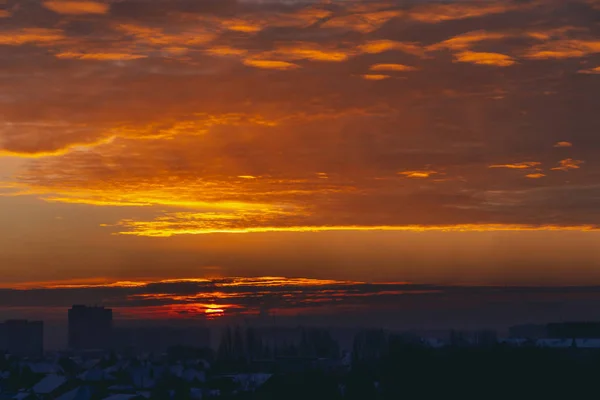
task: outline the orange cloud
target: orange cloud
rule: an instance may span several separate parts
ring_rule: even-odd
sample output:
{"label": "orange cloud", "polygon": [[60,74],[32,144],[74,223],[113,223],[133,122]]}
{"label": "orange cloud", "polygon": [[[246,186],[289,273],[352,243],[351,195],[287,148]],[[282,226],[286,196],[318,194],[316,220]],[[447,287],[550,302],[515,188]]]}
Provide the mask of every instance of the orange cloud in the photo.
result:
{"label": "orange cloud", "polygon": [[600,66],[595,67],[590,69],[586,69],[578,71],[579,73],[586,74],[600,74]]}
{"label": "orange cloud", "polygon": [[515,64],[515,61],[509,56],[503,54],[497,53],[482,52],[464,51],[455,55],[456,61],[459,62],[473,63],[473,64],[494,66],[505,67]]}
{"label": "orange cloud", "polygon": [[426,170],[416,170],[414,171],[407,171],[399,172],[399,174],[403,175],[409,178],[428,178],[432,175],[437,173],[436,171]]}
{"label": "orange cloud", "polygon": [[24,29],[0,33],[0,45],[6,45],[17,46],[30,43],[39,44],[49,44],[66,39],[63,31],[55,29],[37,28],[26,28]]}
{"label": "orange cloud", "polygon": [[194,26],[193,29],[187,29],[172,33],[165,33],[162,29],[158,28],[132,24],[118,24],[115,29],[131,37],[137,42],[150,46],[161,48],[168,48],[177,47],[184,48],[197,46],[206,44],[217,37],[217,33],[201,25]]}
{"label": "orange cloud", "polygon": [[587,56],[587,55],[600,53],[600,40],[565,39],[548,42],[533,46],[525,52],[524,57],[531,59],[553,59],[576,58]]}
{"label": "orange cloud", "polygon": [[298,68],[300,67],[296,64],[284,61],[272,60],[266,60],[260,59],[251,58],[243,60],[243,63],[248,66],[264,69],[289,70]]}
{"label": "orange cloud", "polygon": [[371,40],[373,41],[368,41],[358,46],[359,53],[373,54],[377,54],[389,51],[401,51],[406,53],[415,55],[420,56],[424,56],[424,50],[419,45],[412,43],[408,43],[390,40]]}
{"label": "orange cloud", "polygon": [[205,50],[208,54],[222,56],[241,56],[245,55],[248,51],[244,49],[240,49],[232,47],[226,46],[214,46],[216,47],[211,47]]}
{"label": "orange cloud", "polygon": [[539,162],[518,162],[520,163],[506,164],[501,164],[491,165],[487,168],[499,168],[518,169],[524,169],[533,168],[538,166],[542,164]]}
{"label": "orange cloud", "polygon": [[0,18],[5,18],[10,17],[11,14],[6,10],[0,10]]}
{"label": "orange cloud", "polygon": [[295,43],[287,45],[282,45],[277,48],[275,52],[277,54],[284,58],[294,60],[311,60],[315,61],[338,62],[344,61],[348,59],[350,55],[349,52],[337,49],[331,49],[322,47],[315,44],[303,42]]}
{"label": "orange cloud", "polygon": [[506,38],[510,35],[502,32],[489,32],[480,30],[478,31],[474,31],[459,35],[438,43],[432,45],[428,47],[428,50],[438,50],[442,49],[463,50],[470,48],[474,44],[484,41],[495,40],[501,40]]}
{"label": "orange cloud", "polygon": [[567,141],[559,141],[561,142],[557,142],[553,147],[560,148],[568,147],[572,147],[572,143]]}
{"label": "orange cloud", "polygon": [[92,14],[106,14],[109,10],[109,4],[101,3],[90,1],[81,1],[59,0],[49,0],[42,3],[45,7],[59,14],[75,15]]}
{"label": "orange cloud", "polygon": [[73,59],[87,60],[108,61],[116,61],[118,60],[123,61],[139,59],[148,57],[145,55],[122,53],[88,53],[66,52],[55,54],[56,58]]}
{"label": "orange cloud", "polygon": [[392,19],[400,16],[404,13],[399,10],[388,10],[383,11],[355,14],[345,16],[335,17],[327,21],[320,26],[323,28],[332,28],[352,30],[363,33],[369,33],[378,29]]}
{"label": "orange cloud", "polygon": [[546,175],[542,173],[533,173],[525,175],[525,177],[532,179],[537,179],[545,177]]}
{"label": "orange cloud", "polygon": [[390,78],[390,76],[389,75],[377,74],[365,74],[361,76],[367,80],[372,80],[376,81],[383,80]]}
{"label": "orange cloud", "polygon": [[527,7],[527,5],[522,5],[506,2],[469,2],[465,3],[445,3],[431,4],[415,7],[407,13],[411,18],[420,22],[429,23],[436,23],[445,21],[479,17],[487,15],[503,13],[520,8]]}
{"label": "orange cloud", "polygon": [[369,69],[372,71],[397,71],[401,72],[414,71],[418,69],[414,67],[401,64],[374,64],[376,65],[372,65]]}
{"label": "orange cloud", "polygon": [[572,169],[579,169],[580,165],[584,163],[584,161],[580,160],[575,160],[571,158],[567,158],[567,159],[562,160],[559,162],[559,166],[557,167],[552,168],[552,170],[555,170],[568,171]]}

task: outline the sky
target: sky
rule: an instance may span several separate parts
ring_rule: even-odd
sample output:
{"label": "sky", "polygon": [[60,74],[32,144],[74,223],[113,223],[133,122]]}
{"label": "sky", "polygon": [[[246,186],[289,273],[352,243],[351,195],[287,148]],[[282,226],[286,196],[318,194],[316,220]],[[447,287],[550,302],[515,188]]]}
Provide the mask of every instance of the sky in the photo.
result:
{"label": "sky", "polygon": [[[526,293],[553,304],[573,297],[600,300],[600,134],[600,0],[519,0],[511,1],[221,0],[0,0],[0,316],[39,315],[44,307],[62,309],[79,299],[120,308],[127,316],[178,316],[247,313],[278,309],[281,313],[314,309],[311,293],[330,309],[356,306],[356,298],[372,298],[371,309],[403,304],[407,295],[420,305],[455,299],[455,304],[480,303],[470,290],[480,290],[493,297],[495,287],[505,287],[513,305]],[[251,279],[252,294],[240,290],[233,301],[222,295],[222,284]],[[138,296],[154,286],[162,297]],[[240,301],[258,296],[273,303]]]}

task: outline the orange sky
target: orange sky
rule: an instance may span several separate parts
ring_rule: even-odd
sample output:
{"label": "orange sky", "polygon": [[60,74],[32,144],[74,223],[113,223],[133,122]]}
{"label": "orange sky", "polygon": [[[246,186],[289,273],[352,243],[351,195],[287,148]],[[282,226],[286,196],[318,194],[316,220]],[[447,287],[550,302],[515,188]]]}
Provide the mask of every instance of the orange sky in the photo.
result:
{"label": "orange sky", "polygon": [[0,0],[0,279],[9,286],[46,281],[123,280],[227,276],[275,276],[438,283],[558,285],[600,284],[600,229],[600,120],[596,114],[600,106],[600,4],[597,0],[467,1],[303,1],[165,0],[79,1],[57,0],[21,2]]}

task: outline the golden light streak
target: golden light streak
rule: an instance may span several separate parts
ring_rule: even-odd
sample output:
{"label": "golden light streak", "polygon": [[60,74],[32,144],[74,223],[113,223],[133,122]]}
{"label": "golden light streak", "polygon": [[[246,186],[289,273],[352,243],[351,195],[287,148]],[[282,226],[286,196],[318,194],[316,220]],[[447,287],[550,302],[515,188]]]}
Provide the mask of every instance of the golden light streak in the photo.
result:
{"label": "golden light streak", "polygon": [[536,162],[530,161],[532,162],[522,162],[510,164],[501,164],[491,165],[487,168],[499,168],[518,169],[524,169],[533,168],[538,166],[541,165],[541,162]]}
{"label": "golden light streak", "polygon": [[235,234],[248,233],[283,232],[322,232],[345,231],[397,231],[420,232],[436,231],[447,232],[485,232],[508,231],[579,231],[583,232],[600,230],[598,225],[580,225],[572,226],[550,225],[504,224],[469,224],[429,226],[425,225],[379,226],[362,226],[358,225],[338,226],[321,226],[247,227],[219,229],[203,228],[186,228],[182,229],[165,227],[161,225],[157,226],[154,222],[138,221],[121,221],[117,226],[130,230],[118,232],[119,235],[128,235],[148,237],[169,237],[179,235],[193,235],[223,233]]}

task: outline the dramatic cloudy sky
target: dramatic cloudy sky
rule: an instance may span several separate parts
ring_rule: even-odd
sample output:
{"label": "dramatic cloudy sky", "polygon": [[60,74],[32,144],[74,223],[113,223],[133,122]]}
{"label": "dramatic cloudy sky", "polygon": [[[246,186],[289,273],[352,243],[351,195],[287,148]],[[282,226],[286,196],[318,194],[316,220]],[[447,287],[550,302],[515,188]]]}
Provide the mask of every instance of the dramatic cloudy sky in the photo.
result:
{"label": "dramatic cloudy sky", "polygon": [[273,276],[423,284],[600,285],[600,116],[600,1],[594,0],[446,1],[260,0],[0,0],[0,281],[9,288],[54,287],[60,281],[75,283],[253,276]]}

